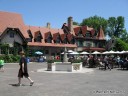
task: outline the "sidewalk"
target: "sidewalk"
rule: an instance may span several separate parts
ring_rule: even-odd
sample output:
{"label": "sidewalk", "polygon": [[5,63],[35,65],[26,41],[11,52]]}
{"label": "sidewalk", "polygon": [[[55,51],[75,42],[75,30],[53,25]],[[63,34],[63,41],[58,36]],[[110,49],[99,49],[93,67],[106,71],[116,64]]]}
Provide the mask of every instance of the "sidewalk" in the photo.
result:
{"label": "sidewalk", "polygon": [[90,73],[71,73],[73,74],[65,73],[67,74],[61,73],[59,75],[59,71],[58,73],[39,72],[36,70],[45,69],[46,69],[46,64],[44,63],[34,63],[36,62],[28,64],[28,68],[30,76],[35,82],[33,86],[29,86],[29,84],[28,80],[23,78],[22,83],[25,85],[20,87],[12,86],[12,85],[17,83],[17,77],[19,65],[17,64],[5,64],[5,72],[0,72],[0,95],[3,96],[127,96],[128,94],[127,89],[128,91],[128,82],[127,84],[128,76],[128,71],[124,70],[125,71],[114,69],[112,69],[112,71],[107,70],[105,71],[97,69],[99,68],[87,69],[84,70],[94,70]]}

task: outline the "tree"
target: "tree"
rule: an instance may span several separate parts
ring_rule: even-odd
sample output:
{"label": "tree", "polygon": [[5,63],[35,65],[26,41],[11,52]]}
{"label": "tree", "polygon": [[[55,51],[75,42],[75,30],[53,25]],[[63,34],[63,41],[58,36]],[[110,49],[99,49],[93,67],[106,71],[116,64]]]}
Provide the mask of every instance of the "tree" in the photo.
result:
{"label": "tree", "polygon": [[114,17],[109,17],[108,21],[107,32],[110,37],[114,36],[119,38],[124,30],[124,17],[120,16],[116,17],[118,18]]}
{"label": "tree", "polygon": [[[86,25],[90,27],[93,27],[94,28],[97,33],[102,25],[103,32],[104,30],[104,33],[107,27],[107,20],[102,17],[96,16],[95,14],[95,16],[84,19],[83,20],[81,24],[79,25],[83,26]],[[105,34],[106,34],[106,33],[105,32]]]}
{"label": "tree", "polygon": [[5,44],[0,44],[0,49],[2,49],[4,54],[8,55],[9,48],[9,44],[3,43]]}
{"label": "tree", "polygon": [[73,24],[74,25],[79,25],[79,23],[74,21]]}
{"label": "tree", "polygon": [[127,50],[128,50],[128,44],[119,38],[118,39],[117,37],[116,42],[114,49],[118,51]]}
{"label": "tree", "polygon": [[120,39],[127,43],[128,43],[128,33],[125,28],[122,32],[121,37],[120,35]]}

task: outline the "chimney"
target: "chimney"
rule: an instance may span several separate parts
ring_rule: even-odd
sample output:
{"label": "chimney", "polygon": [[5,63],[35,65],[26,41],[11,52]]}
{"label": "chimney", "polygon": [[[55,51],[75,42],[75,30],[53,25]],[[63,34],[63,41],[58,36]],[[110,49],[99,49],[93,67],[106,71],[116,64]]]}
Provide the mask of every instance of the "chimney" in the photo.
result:
{"label": "chimney", "polygon": [[73,18],[72,17],[68,17],[68,27],[71,34],[73,31]]}
{"label": "chimney", "polygon": [[48,22],[46,27],[50,29],[50,27],[51,27],[49,22]]}

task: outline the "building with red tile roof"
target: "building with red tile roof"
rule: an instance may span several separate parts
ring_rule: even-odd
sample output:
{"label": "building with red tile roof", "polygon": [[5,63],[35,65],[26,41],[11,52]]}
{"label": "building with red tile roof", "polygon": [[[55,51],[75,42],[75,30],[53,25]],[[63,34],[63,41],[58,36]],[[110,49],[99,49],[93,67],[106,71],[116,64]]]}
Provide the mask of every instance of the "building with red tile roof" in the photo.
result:
{"label": "building with red tile roof", "polygon": [[[63,50],[66,47],[70,49],[73,49],[77,47],[75,43],[76,42],[71,42],[73,38],[73,35],[70,36],[64,33],[63,29],[58,29],[50,28],[50,23],[47,24],[47,27],[31,26],[25,25],[23,21],[22,16],[20,14],[8,12],[4,12],[0,11],[0,34],[1,44],[5,43],[10,45],[10,49],[12,50],[16,48],[14,45],[18,44],[17,48],[19,51],[27,46],[29,47],[29,52],[34,54],[34,52],[38,50],[43,52],[46,55],[60,55],[60,54]],[[3,53],[5,52],[1,51],[1,54],[5,54]],[[0,49],[3,50],[4,50],[5,49]],[[7,35],[4,35],[5,34]],[[10,37],[11,36],[13,37]]]}
{"label": "building with red tile roof", "polygon": [[[5,43],[9,45],[9,49],[8,53],[13,55],[14,49],[18,49],[18,51],[19,51],[26,48],[29,50],[29,55],[33,55],[36,50],[41,51],[45,54],[43,55],[49,56],[54,55],[52,56],[59,55],[64,49],[66,46],[69,50],[70,49],[77,51],[99,51],[103,51],[105,50],[104,46],[105,42],[105,37],[102,29],[101,27],[97,35],[94,29],[87,26],[79,26],[73,25],[73,21],[72,17],[69,17],[67,21],[67,23],[64,23],[61,29],[55,29],[50,27],[50,23],[47,23],[47,27],[32,26],[26,25],[25,25],[21,15],[16,13],[6,12],[4,12],[0,11],[0,42],[1,44],[5,44]],[[4,54],[4,49],[1,48],[1,50],[0,54]]]}
{"label": "building with red tile roof", "polygon": [[88,52],[93,51],[91,52],[96,51],[105,51],[105,43],[106,41],[103,30],[101,27],[98,33],[97,31],[96,33],[95,29],[92,28],[87,26],[83,26],[73,25],[73,18],[71,17],[69,17],[67,21],[68,21],[67,25],[65,22],[62,27],[62,28],[66,34],[71,34],[69,33],[73,34],[76,42],[77,46],[76,50],[79,51],[90,51]]}

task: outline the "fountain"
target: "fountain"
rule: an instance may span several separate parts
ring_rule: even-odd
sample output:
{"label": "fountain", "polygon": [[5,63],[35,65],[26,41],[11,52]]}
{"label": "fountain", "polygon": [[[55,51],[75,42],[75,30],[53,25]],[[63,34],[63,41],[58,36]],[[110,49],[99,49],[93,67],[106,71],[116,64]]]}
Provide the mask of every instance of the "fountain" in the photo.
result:
{"label": "fountain", "polygon": [[66,71],[70,72],[77,71],[81,71],[82,69],[82,62],[80,63],[74,63],[68,62],[67,55],[67,49],[65,46],[64,53],[63,62],[57,62],[51,63],[47,63],[48,65],[47,66],[47,70],[50,71]]}

